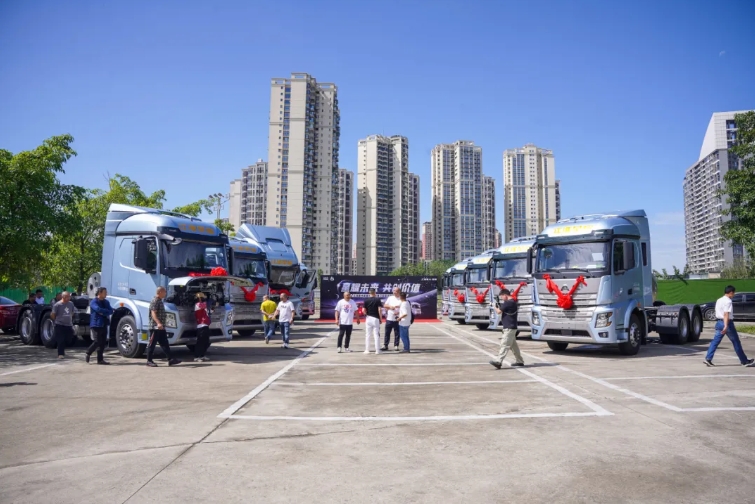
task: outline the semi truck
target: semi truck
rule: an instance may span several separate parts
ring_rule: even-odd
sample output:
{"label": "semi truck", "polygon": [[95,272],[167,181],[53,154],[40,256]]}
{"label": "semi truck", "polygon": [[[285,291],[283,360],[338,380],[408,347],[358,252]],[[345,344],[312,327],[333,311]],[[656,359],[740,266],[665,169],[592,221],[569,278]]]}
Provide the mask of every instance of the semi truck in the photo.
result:
{"label": "semi truck", "polygon": [[295,292],[295,286],[301,270],[299,261],[293,247],[290,235],[287,229],[273,227],[242,224],[234,237],[240,240],[251,240],[258,244],[265,253],[269,264],[268,277],[268,296],[277,303],[282,293],[286,293],[295,307],[295,318],[301,318],[301,300],[299,293]]}
{"label": "semi truck", "polygon": [[317,287],[317,275],[315,270],[311,270],[302,263],[300,263],[300,271],[296,282],[292,291],[295,297],[299,299],[301,304],[301,320],[308,320],[310,316],[314,316],[316,307],[314,297],[314,291]]}
{"label": "semi truck", "polygon": [[[109,301],[114,310],[110,323],[110,336],[123,356],[134,358],[142,354],[148,342],[149,322],[149,305],[156,293],[157,287],[163,287],[168,291],[165,300],[166,321],[165,326],[170,345],[184,344],[192,349],[196,342],[196,325],[193,309],[198,291],[205,293],[212,308],[210,331],[210,341],[230,341],[232,337],[233,310],[229,295],[230,281],[239,286],[251,287],[250,280],[228,275],[229,261],[232,255],[227,236],[215,226],[185,215],[149,208],[112,203],[108,210],[105,224],[101,271],[91,275],[88,283],[87,296],[75,296],[74,335],[86,337],[89,327],[89,300],[100,286],[107,287]],[[52,335],[53,324],[48,307],[35,308],[23,310],[20,326],[22,343],[31,344],[41,342],[50,348],[55,345]]]}
{"label": "semi truck", "polygon": [[465,294],[464,311],[464,318],[465,324],[475,324],[478,329],[487,329],[489,325],[489,312],[490,270],[489,266],[492,258],[497,249],[492,249],[485,252],[468,260],[467,263],[464,287]]}
{"label": "semi truck", "polygon": [[448,279],[448,297],[447,306],[445,311],[450,319],[456,321],[460,324],[465,324],[465,310],[464,305],[466,298],[465,287],[464,289],[466,269],[470,258],[466,258],[452,267],[447,271]]}
{"label": "semi truck", "polygon": [[518,302],[518,312],[517,323],[520,330],[529,331],[533,299],[532,285],[533,281],[532,277],[528,272],[527,262],[529,252],[534,245],[536,236],[517,238],[504,245],[494,254],[490,263],[490,274],[491,280],[489,293],[489,327],[496,330],[502,326],[502,319],[495,309],[499,301],[501,289],[505,288],[509,290]]}
{"label": "semi truck", "polygon": [[528,259],[528,269],[534,277],[535,302],[531,314],[532,339],[545,341],[553,351],[563,351],[572,343],[616,345],[622,355],[635,355],[651,332],[656,332],[664,344],[683,344],[697,341],[701,334],[703,321],[700,306],[692,304],[667,305],[656,299],[656,288],[651,262],[651,242],[648,219],[644,209],[579,216],[558,221],[540,233]]}
{"label": "semi truck", "polygon": [[239,238],[233,237],[229,242],[233,250],[233,274],[238,277],[247,278],[253,283],[253,287],[247,287],[231,285],[231,300],[234,310],[234,319],[233,328],[239,336],[246,337],[252,336],[258,330],[262,330],[262,321],[261,304],[264,295],[268,294],[268,286],[269,264],[267,257],[260,244],[251,238]]}

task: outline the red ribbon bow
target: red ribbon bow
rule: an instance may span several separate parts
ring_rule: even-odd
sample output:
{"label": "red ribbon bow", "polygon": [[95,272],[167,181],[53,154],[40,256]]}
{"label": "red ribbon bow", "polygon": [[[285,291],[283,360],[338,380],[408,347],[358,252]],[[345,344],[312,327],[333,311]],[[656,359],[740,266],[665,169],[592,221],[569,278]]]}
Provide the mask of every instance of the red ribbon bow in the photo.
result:
{"label": "red ribbon bow", "polygon": [[256,283],[254,288],[249,289],[251,288],[239,287],[244,293],[244,297],[247,302],[252,303],[256,300],[256,293],[260,287],[265,284],[262,282]]}
{"label": "red ribbon bow", "polygon": [[[511,296],[514,301],[518,301],[518,295],[520,291],[523,287],[527,285],[527,281],[522,281],[512,293],[511,291]],[[502,290],[506,288],[504,284],[500,281],[499,280],[495,280],[495,284]]]}
{"label": "red ribbon bow", "polygon": [[284,293],[289,297],[291,297],[291,293],[287,289],[283,288],[278,290],[274,289],[270,289],[270,293],[275,295],[276,294],[284,294]]}
{"label": "red ribbon bow", "polygon": [[476,301],[477,300],[479,304],[483,304],[488,293],[490,289],[490,287],[486,288],[481,294],[476,287],[471,287],[470,290],[476,297]]}
{"label": "red ribbon bow", "polygon": [[582,275],[578,276],[570,290],[565,294],[560,290],[549,274],[544,274],[543,278],[546,282],[546,287],[549,292],[557,296],[557,305],[565,310],[571,309],[573,306],[573,295],[577,289],[580,283],[587,287],[585,279]]}
{"label": "red ribbon bow", "polygon": [[229,276],[227,270],[221,267],[217,267],[212,269],[210,273],[204,273],[190,272],[189,275],[191,277],[218,276]]}
{"label": "red ribbon bow", "polygon": [[460,303],[464,303],[465,301],[465,297],[464,293],[459,293],[458,289],[454,289],[453,293],[454,295]]}

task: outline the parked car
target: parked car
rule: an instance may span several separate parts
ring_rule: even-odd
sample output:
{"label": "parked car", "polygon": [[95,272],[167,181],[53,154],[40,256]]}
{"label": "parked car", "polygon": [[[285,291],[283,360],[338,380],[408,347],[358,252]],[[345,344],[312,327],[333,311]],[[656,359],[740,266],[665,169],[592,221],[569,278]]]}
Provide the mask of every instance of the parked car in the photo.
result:
{"label": "parked car", "polygon": [[[741,293],[737,292],[732,298],[734,315],[734,320],[755,320],[755,292],[745,292]],[[716,301],[712,301],[700,305],[705,320],[712,321],[716,320],[715,313],[715,305]]]}
{"label": "parked car", "polygon": [[16,333],[17,331],[18,315],[21,305],[8,298],[0,296],[0,328],[4,333],[9,334]]}

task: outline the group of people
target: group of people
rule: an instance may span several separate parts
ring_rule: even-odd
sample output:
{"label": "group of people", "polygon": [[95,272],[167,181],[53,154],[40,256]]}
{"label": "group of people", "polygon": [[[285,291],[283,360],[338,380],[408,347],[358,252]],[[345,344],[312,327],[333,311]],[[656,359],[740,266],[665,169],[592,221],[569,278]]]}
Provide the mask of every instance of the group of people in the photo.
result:
{"label": "group of people", "polygon": [[[394,288],[393,294],[386,299],[385,303],[377,297],[375,288],[370,288],[369,296],[363,303],[363,314],[365,318],[365,354],[370,354],[370,339],[374,341],[375,355],[388,350],[392,332],[394,336],[394,349],[399,352],[399,339],[403,347],[401,353],[410,353],[409,329],[413,320],[411,303],[407,301],[406,293],[401,292],[399,288]],[[340,328],[337,342],[338,352],[351,352],[349,347],[354,321],[359,326],[361,311],[352,299],[349,292],[345,292],[335,307],[335,323]],[[380,326],[383,317],[386,321],[384,343],[381,349],[379,343]]]}

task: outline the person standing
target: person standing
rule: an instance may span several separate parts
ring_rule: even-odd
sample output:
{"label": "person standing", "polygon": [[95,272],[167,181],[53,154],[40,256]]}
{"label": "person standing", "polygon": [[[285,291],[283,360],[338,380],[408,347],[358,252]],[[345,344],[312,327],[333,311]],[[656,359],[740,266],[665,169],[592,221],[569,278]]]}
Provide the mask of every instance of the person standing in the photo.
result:
{"label": "person standing", "polygon": [[274,315],[278,316],[278,320],[280,325],[283,343],[282,347],[288,349],[289,348],[290,329],[293,324],[294,310],[294,306],[292,302],[288,300],[288,295],[283,292],[280,296],[281,301],[278,305]]}
{"label": "person standing", "polygon": [[263,327],[265,342],[267,345],[271,337],[274,335],[276,322],[274,318],[277,307],[276,303],[270,299],[268,295],[263,295],[263,301],[260,308],[263,316]]}
{"label": "person standing", "polygon": [[41,289],[37,289],[35,294],[35,298],[34,300],[36,304],[40,305],[44,305],[45,303],[43,292]]}
{"label": "person standing", "polygon": [[104,350],[107,343],[107,332],[113,310],[109,302],[106,298],[108,290],[104,287],[99,287],[96,292],[96,296],[90,303],[90,311],[91,315],[90,324],[90,329],[92,344],[87,348],[85,359],[89,364],[91,355],[96,350],[97,352],[97,364],[102,365],[109,365],[109,362],[104,360]]}
{"label": "person standing", "polygon": [[498,314],[502,315],[502,339],[497,359],[491,360],[490,364],[499,369],[501,368],[504,359],[510,349],[513,353],[516,360],[511,366],[518,367],[525,366],[516,340],[518,303],[513,298],[508,289],[502,289],[499,294],[503,301],[500,305],[495,308]]}
{"label": "person standing", "polygon": [[364,309],[366,317],[365,344],[364,354],[370,354],[370,335],[374,339],[375,354],[381,353],[379,345],[381,317],[381,311],[383,307],[383,303],[376,295],[376,290],[373,288],[369,288],[369,296],[364,302]]}
{"label": "person standing", "polygon": [[180,364],[180,360],[171,357],[171,352],[165,328],[166,314],[163,300],[166,296],[167,292],[165,288],[161,286],[157,288],[156,294],[149,306],[150,322],[150,338],[147,351],[147,367],[158,367],[153,361],[153,356],[156,344],[159,344],[168,359],[168,365],[172,366]]}
{"label": "person standing", "polygon": [[724,294],[715,304],[715,314],[716,320],[714,337],[710,344],[705,360],[705,364],[710,367],[715,366],[712,361],[716,350],[725,334],[730,339],[741,364],[747,367],[755,367],[755,359],[748,359],[742,347],[741,342],[734,324],[734,319],[732,298],[735,294],[736,290],[734,286],[729,285],[725,287]]}
{"label": "person standing", "polygon": [[[345,292],[343,299],[338,302],[335,308],[335,321],[339,328],[339,334],[337,342],[338,349],[338,353],[345,352],[351,352],[349,345],[353,327],[354,320],[356,314],[356,323],[360,324],[359,316],[357,313],[357,304],[351,299],[350,292]],[[345,337],[345,345],[344,342],[344,335]]]}
{"label": "person standing", "polygon": [[62,292],[58,292],[51,303],[51,305],[53,305],[62,299]]}
{"label": "person standing", "polygon": [[397,321],[400,304],[401,302],[399,298],[400,290],[398,287],[394,287],[392,295],[388,297],[384,305],[387,312],[386,317],[385,335],[384,342],[383,351],[387,351],[390,343],[391,332],[394,331],[394,348],[397,352],[399,348],[399,326]]}
{"label": "person standing", "polygon": [[411,303],[407,301],[406,293],[402,292],[400,294],[400,302],[398,321],[400,338],[403,346],[402,353],[409,353],[410,351],[409,330],[412,318],[412,310]]}
{"label": "person standing", "polygon": [[197,325],[197,338],[194,350],[195,352],[195,362],[205,362],[210,360],[205,354],[210,345],[210,330],[209,328],[211,321],[210,315],[212,311],[207,308],[206,295],[199,291],[196,295],[197,302],[194,308],[194,312]]}
{"label": "person standing", "polygon": [[[65,355],[65,347],[68,340],[73,337],[73,321],[74,305],[71,299],[70,293],[63,291],[61,300],[53,305],[50,317],[54,322],[54,330],[53,334],[57,344],[58,358],[63,359]],[[42,305],[45,300],[42,298]],[[37,291],[39,295],[42,291]]]}

